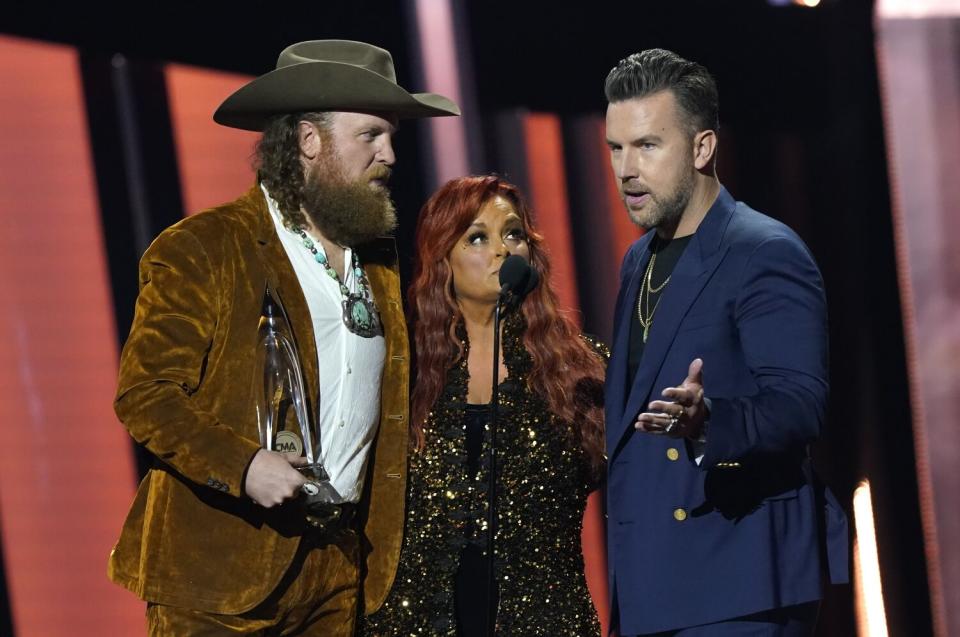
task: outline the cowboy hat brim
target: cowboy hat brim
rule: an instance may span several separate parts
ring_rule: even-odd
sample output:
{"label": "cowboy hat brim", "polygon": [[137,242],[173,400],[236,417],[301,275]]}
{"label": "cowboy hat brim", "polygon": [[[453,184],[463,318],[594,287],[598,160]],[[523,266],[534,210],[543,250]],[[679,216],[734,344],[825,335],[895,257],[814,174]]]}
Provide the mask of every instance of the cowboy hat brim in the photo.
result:
{"label": "cowboy hat brim", "polygon": [[270,118],[281,114],[316,111],[369,111],[390,113],[401,119],[459,115],[460,111],[456,104],[443,96],[431,93],[411,94],[395,83],[372,71],[350,64],[325,61],[313,61],[281,67],[253,80],[236,91],[221,104],[214,114],[214,121],[225,126],[261,132]]}

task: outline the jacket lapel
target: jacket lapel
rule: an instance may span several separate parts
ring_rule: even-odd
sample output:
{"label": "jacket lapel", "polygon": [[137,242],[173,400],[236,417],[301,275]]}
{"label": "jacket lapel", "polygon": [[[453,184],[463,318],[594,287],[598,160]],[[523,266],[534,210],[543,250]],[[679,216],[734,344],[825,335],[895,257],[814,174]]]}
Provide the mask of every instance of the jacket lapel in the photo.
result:
{"label": "jacket lapel", "polygon": [[276,294],[287,313],[304,376],[311,417],[316,417],[318,412],[319,378],[316,344],[310,311],[295,273],[277,234],[262,191],[258,185],[248,193],[256,213],[256,225],[255,230],[262,264],[266,273],[266,282]]}
{"label": "jacket lapel", "polygon": [[[629,388],[625,406],[615,430],[617,443],[616,448],[639,414],[644,411],[648,397],[657,399],[662,388],[653,387],[683,319],[722,259],[725,249],[721,249],[721,240],[735,208],[735,202],[722,186],[719,195],[697,230],[695,236],[677,263],[657,310],[633,385]],[[623,353],[629,351],[629,324],[627,310],[621,310],[621,324],[616,343]],[[631,281],[626,300],[636,298],[643,270],[639,266]],[[674,384],[680,383],[683,379],[676,378]],[[632,302],[623,306],[632,309]],[[658,396],[651,396],[651,392],[656,392]],[[620,357],[625,363],[626,355]]]}
{"label": "jacket lapel", "polygon": [[[654,233],[648,232],[638,240],[637,250],[641,256],[637,261],[631,271],[623,273],[619,294],[615,307],[615,319],[612,355],[607,373],[608,415],[608,432],[614,432],[613,423],[619,423],[622,417],[625,401],[630,389],[626,384],[629,353],[629,343],[633,301],[637,296],[643,273],[649,258],[648,248]],[[617,443],[617,438],[609,435],[608,443]]]}

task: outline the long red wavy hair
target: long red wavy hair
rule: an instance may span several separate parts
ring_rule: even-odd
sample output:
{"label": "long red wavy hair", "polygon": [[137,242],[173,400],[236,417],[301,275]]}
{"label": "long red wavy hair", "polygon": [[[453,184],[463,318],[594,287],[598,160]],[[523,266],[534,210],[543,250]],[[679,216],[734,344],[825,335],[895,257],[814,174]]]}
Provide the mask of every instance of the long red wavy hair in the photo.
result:
{"label": "long red wavy hair", "polygon": [[475,219],[483,204],[498,195],[511,201],[522,221],[530,252],[530,263],[539,273],[541,283],[522,301],[521,310],[527,325],[523,341],[533,363],[527,382],[544,400],[553,414],[573,427],[595,473],[602,469],[604,449],[602,400],[598,399],[604,376],[604,364],[599,355],[580,337],[578,328],[571,319],[559,311],[557,297],[550,283],[551,266],[542,238],[533,225],[530,212],[519,190],[499,177],[491,175],[464,177],[449,181],[430,198],[421,210],[416,229],[416,256],[413,279],[408,290],[408,301],[414,330],[417,376],[411,403],[411,428],[414,446],[421,449],[424,442],[423,428],[430,411],[442,392],[449,370],[461,361],[464,353],[456,328],[463,320],[453,290],[453,276],[449,261],[450,252]]}

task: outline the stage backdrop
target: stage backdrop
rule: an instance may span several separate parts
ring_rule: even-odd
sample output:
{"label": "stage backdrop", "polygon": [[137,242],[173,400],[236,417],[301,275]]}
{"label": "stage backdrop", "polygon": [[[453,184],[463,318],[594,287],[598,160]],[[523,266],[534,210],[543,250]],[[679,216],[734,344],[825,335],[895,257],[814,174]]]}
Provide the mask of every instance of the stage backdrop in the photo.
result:
{"label": "stage backdrop", "polygon": [[917,471],[934,629],[937,636],[960,635],[960,518],[956,497],[960,484],[960,262],[960,179],[960,0],[882,0],[877,3],[877,45],[887,138],[893,212],[913,419]]}

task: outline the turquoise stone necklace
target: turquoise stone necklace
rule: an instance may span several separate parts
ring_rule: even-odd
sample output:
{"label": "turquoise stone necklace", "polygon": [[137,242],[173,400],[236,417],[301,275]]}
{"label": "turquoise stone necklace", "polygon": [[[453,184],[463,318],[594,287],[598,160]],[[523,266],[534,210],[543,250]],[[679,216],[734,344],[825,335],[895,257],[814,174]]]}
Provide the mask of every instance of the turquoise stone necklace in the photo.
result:
{"label": "turquoise stone necklace", "polygon": [[348,330],[364,338],[369,338],[382,335],[382,326],[365,273],[359,262],[356,251],[352,251],[351,267],[358,283],[359,292],[352,294],[329,263],[325,255],[318,251],[314,242],[301,227],[296,226],[292,229],[299,235],[304,245],[313,255],[315,260],[324,267],[327,274],[338,284],[342,297],[342,319]]}

